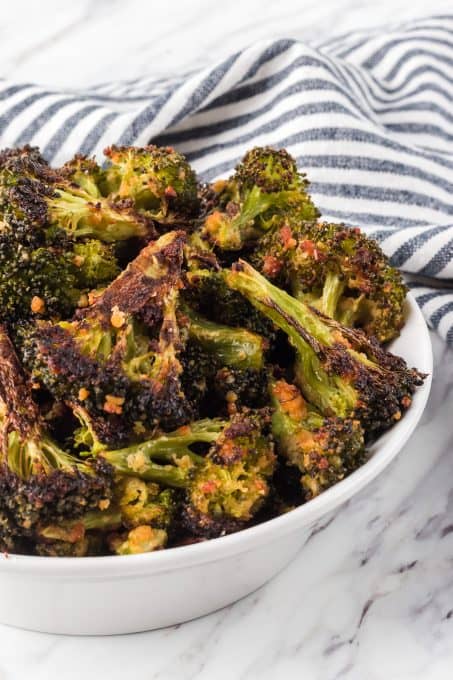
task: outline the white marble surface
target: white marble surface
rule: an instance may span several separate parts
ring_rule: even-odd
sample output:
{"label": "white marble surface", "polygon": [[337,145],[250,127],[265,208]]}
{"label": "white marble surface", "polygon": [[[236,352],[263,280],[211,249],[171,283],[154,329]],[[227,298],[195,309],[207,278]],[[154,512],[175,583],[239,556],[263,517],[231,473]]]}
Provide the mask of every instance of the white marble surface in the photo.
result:
{"label": "white marble surface", "polygon": [[[451,680],[453,674],[453,355],[434,337],[436,373],[430,402],[422,423],[407,447],[388,471],[345,507],[329,526],[315,536],[299,558],[265,588],[233,606],[198,621],[162,631],[117,638],[67,638],[36,634],[0,627],[0,680],[75,680],[139,678],[143,680],[300,680]],[[17,0],[0,5],[0,74],[13,79],[69,87],[88,85],[114,78],[133,78],[145,74],[168,74],[200,65],[260,38],[286,36],[305,39],[412,18],[428,12],[440,14],[452,9],[451,1],[397,0],[373,3],[351,0],[329,2],[293,0],[231,0],[223,5],[207,1],[83,0],[65,4],[59,0]]]}

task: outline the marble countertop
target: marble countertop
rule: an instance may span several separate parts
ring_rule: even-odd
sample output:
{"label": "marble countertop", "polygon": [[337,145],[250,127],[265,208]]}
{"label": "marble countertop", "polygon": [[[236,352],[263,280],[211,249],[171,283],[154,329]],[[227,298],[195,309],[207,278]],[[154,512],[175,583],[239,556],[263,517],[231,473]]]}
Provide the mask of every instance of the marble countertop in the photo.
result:
{"label": "marble countertop", "polygon": [[[453,354],[433,335],[436,368],[430,402],[418,430],[388,471],[345,506],[328,526],[317,534],[288,568],[264,588],[231,607],[188,624],[155,632],[112,638],[68,638],[24,632],[0,626],[0,680],[87,680],[137,678],[145,680],[300,680],[451,680],[453,673],[453,405]],[[451,0],[435,0],[428,5],[418,0],[387,0],[372,4],[358,0],[302,1],[230,0],[222,6],[203,0],[160,2],[145,0],[81,0],[74,2],[16,0],[4,5],[0,14],[0,74],[19,81],[33,81],[49,85],[77,87],[119,78],[172,74],[198,66],[267,36],[319,39],[325,35],[414,18],[427,12],[441,14],[451,10]]]}

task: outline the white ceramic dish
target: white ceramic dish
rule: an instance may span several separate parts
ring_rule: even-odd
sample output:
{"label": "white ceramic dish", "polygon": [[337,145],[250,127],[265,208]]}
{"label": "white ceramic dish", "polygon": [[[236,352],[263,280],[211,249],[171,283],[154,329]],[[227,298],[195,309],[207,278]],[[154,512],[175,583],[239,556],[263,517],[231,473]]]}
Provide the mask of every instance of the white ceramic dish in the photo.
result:
{"label": "white ceramic dish", "polygon": [[202,543],[149,554],[125,557],[55,558],[20,556],[0,556],[0,622],[37,631],[65,634],[102,635],[136,632],[176,624],[208,613],[232,603],[260,587],[277,573],[297,554],[320,521],[354,495],[386,468],[412,434],[424,410],[430,390],[432,367],[432,355],[430,339],[423,317],[413,298],[409,295],[407,307],[407,323],[400,337],[392,346],[392,350],[404,357],[408,363],[429,374],[423,387],[418,390],[410,409],[402,420],[374,444],[371,459],[352,475],[307,504],[278,518],[235,534]]}

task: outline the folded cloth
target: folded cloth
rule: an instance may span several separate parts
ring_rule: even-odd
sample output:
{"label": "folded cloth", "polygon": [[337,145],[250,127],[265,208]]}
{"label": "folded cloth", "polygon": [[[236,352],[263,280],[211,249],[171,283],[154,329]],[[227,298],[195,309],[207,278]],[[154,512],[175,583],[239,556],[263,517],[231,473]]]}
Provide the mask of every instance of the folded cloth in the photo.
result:
{"label": "folded cloth", "polygon": [[38,144],[51,163],[62,163],[77,151],[102,158],[102,149],[109,144],[171,144],[187,156],[204,181],[227,175],[250,146],[266,144],[288,148],[309,175],[313,197],[325,218],[360,226],[378,240],[395,265],[407,273],[414,293],[430,326],[453,344],[453,15],[430,17],[400,25],[339,36],[314,46],[290,40],[262,41],[208,68],[169,80],[146,79],[101,85],[82,92],[53,91],[31,84],[0,83],[0,143],[4,146]]}

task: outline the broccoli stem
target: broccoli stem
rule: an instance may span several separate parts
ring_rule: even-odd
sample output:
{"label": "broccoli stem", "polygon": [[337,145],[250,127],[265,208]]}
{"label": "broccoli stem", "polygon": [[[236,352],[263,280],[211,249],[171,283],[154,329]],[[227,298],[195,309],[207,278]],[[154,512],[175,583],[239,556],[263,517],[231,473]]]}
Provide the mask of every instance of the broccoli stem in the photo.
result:
{"label": "broccoli stem", "polygon": [[142,449],[133,453],[127,449],[122,450],[104,451],[100,454],[115,468],[116,472],[127,475],[137,476],[141,479],[154,482],[166,486],[181,488],[186,488],[188,479],[188,469],[193,469],[190,465],[186,468],[176,466],[171,464],[167,465],[161,465],[153,462]]}
{"label": "broccoli stem", "polygon": [[338,305],[345,288],[345,283],[338,275],[332,272],[328,272],[326,276],[323,288],[322,296],[319,302],[318,309],[331,318],[336,318]]}
{"label": "broccoli stem", "polygon": [[144,236],[147,232],[146,224],[139,221],[131,214],[117,210],[109,204],[106,199],[98,198],[93,201],[93,197],[79,189],[80,195],[66,191],[62,189],[58,189],[56,197],[48,200],[51,222],[61,226],[75,238],[94,237],[106,242],[113,242],[121,240],[126,240],[134,236]]}
{"label": "broccoli stem", "polygon": [[70,473],[76,470],[86,474],[94,474],[92,469],[89,465],[61,449],[44,434],[40,431],[32,432],[28,438],[23,440],[18,432],[14,430],[9,433],[8,440],[8,465],[11,471],[24,480],[28,480],[35,475],[48,474],[55,470],[62,470]]}
{"label": "broccoli stem", "polygon": [[218,361],[219,365],[236,368],[260,370],[264,364],[264,340],[261,336],[246,329],[229,327],[224,325],[215,323],[203,318],[188,308],[184,308],[184,313],[189,319],[189,337],[197,342],[206,352],[215,356]]}
{"label": "broccoli stem", "polygon": [[190,469],[205,462],[203,457],[191,451],[190,446],[196,443],[203,443],[210,444],[215,442],[225,427],[227,423],[218,419],[207,419],[196,422],[189,426],[183,427],[172,433],[160,435],[159,437],[122,449],[109,451],[104,451],[100,453],[120,474],[135,475],[143,479],[164,485],[183,488],[187,486]]}
{"label": "broccoli stem", "polygon": [[122,525],[122,513],[118,510],[113,508],[105,510],[94,510],[86,513],[77,519],[64,521],[60,521],[58,525],[49,525],[39,530],[39,536],[49,540],[65,540],[64,531],[69,531],[81,523],[86,531],[93,530],[110,530],[118,528]]}

